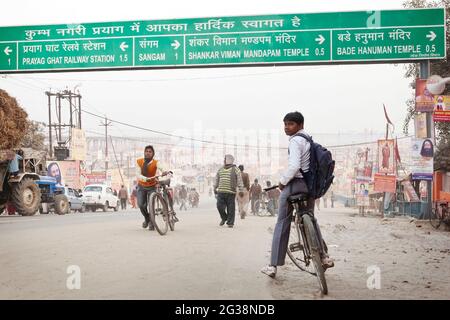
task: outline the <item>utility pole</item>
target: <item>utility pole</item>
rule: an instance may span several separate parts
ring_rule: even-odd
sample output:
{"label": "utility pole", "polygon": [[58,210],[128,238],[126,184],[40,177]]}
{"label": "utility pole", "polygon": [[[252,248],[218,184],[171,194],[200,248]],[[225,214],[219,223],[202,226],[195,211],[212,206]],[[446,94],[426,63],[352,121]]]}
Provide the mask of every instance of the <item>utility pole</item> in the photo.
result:
{"label": "utility pole", "polygon": [[257,132],[257,165],[258,175],[259,177],[261,173],[260,162],[260,145],[259,136],[259,132]]}
{"label": "utility pole", "polygon": [[103,121],[100,125],[105,127],[105,171],[106,177],[107,179],[108,169],[108,126],[111,125],[112,122],[107,119],[106,115],[105,114],[104,123]]}
{"label": "utility pole", "polygon": [[127,176],[129,180],[130,178],[130,156],[128,153],[127,158]]}
{"label": "utility pole", "polygon": [[[426,122],[427,134],[427,138],[433,139],[433,144],[435,145],[434,137],[433,132],[434,134],[434,125],[432,117],[432,112],[426,112]],[[422,218],[427,218],[431,215],[432,207],[432,181],[427,180],[427,206],[426,215]],[[430,60],[420,61],[420,79],[428,79],[430,75]]]}
{"label": "utility pole", "polygon": [[122,185],[125,185],[121,170],[121,164],[120,166],[117,158],[117,155],[115,151],[114,143],[113,142],[112,137],[110,137],[111,141],[111,146],[112,144],[113,151],[117,166],[118,166],[120,177],[121,177]]}
{"label": "utility pole", "polygon": [[48,126],[49,130],[49,153],[51,159],[53,157],[53,153],[52,134],[52,130],[51,107],[51,96],[50,92],[46,92],[46,94],[48,97],[48,110],[49,122]]}

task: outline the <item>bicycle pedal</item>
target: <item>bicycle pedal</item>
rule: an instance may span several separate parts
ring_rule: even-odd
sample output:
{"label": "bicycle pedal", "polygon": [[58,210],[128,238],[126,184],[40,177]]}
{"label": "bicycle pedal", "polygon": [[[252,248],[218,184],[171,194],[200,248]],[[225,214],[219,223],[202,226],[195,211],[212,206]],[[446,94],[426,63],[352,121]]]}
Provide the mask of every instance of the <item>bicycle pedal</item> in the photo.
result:
{"label": "bicycle pedal", "polygon": [[289,248],[291,252],[293,252],[303,250],[303,248],[304,248],[302,244],[298,242],[299,243],[294,243],[289,245]]}

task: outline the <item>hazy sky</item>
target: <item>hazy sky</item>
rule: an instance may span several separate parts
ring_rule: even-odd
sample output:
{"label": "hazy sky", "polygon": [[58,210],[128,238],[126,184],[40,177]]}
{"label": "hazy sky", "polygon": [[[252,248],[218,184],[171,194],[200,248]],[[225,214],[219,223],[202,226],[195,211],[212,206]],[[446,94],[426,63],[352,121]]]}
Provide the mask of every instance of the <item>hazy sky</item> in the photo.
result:
{"label": "hazy sky", "polygon": [[[235,129],[248,128],[281,129],[282,118],[288,111],[299,110],[305,115],[307,131],[318,133],[328,133],[369,130],[383,132],[385,121],[382,104],[386,104],[390,116],[396,126],[396,133],[400,134],[406,111],[405,101],[411,96],[412,90],[404,76],[404,65],[379,64],[369,65],[307,66],[157,70],[30,74],[0,76],[0,87],[17,97],[32,119],[47,121],[47,99],[44,93],[49,87],[53,90],[78,87],[83,97],[84,108],[95,113],[107,114],[111,118],[149,128],[170,132],[178,128],[192,130],[195,121],[200,120],[204,128]],[[241,0],[213,1],[209,0],[171,1],[53,1],[49,0],[29,1],[4,1],[0,15],[0,26],[43,24],[163,19],[286,13],[348,11],[402,8],[402,1],[392,0],[375,1],[353,0],[326,1],[316,0]],[[83,115],[85,128],[102,132],[98,119]],[[115,125],[111,130],[112,134],[123,135],[140,135],[144,133]]]}

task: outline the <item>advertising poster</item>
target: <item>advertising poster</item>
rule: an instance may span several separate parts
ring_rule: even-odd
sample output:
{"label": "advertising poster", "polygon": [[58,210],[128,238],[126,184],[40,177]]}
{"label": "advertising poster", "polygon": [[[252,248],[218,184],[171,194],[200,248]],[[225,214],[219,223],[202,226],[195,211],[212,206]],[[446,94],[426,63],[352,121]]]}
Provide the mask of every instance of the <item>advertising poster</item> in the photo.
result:
{"label": "advertising poster", "polygon": [[378,192],[382,192],[395,193],[396,189],[396,176],[392,175],[390,175],[376,174],[374,178],[374,191]]}
{"label": "advertising poster", "polygon": [[404,181],[400,184],[402,184],[404,192],[405,198],[408,202],[419,202],[420,200],[415,190],[410,181]]}
{"label": "advertising poster", "polygon": [[356,201],[357,206],[368,206],[369,204],[369,192],[368,187],[369,189],[369,184],[367,181],[363,180],[357,180],[356,183],[355,193]]}
{"label": "advertising poster", "polygon": [[433,120],[436,122],[450,122],[450,96],[437,95],[439,96],[435,96],[435,104],[433,116]]}
{"label": "advertising poster", "polygon": [[426,87],[426,80],[424,79],[416,79],[415,103],[415,108],[416,112],[433,112],[434,108],[434,96],[430,93]]}
{"label": "advertising poster", "polygon": [[434,149],[434,145],[431,139],[411,139],[411,164],[412,180],[432,180],[433,176],[433,163]]}
{"label": "advertising poster", "polygon": [[66,186],[77,189],[81,189],[83,187],[80,180],[80,161],[47,161],[47,175],[56,178],[57,186]]}
{"label": "advertising poster", "polygon": [[96,184],[104,184],[106,181],[106,176],[105,172],[94,172],[90,173],[84,173],[85,185]]}
{"label": "advertising poster", "polygon": [[422,113],[420,114],[416,114],[414,120],[415,118],[415,134],[416,138],[426,138],[427,136],[426,117],[426,113]]}
{"label": "advertising poster", "polygon": [[378,173],[391,174],[395,174],[395,164],[394,143],[394,139],[389,139],[387,140],[378,140]]}
{"label": "advertising poster", "polygon": [[85,160],[86,158],[86,141],[85,134],[84,130],[75,128],[71,128],[71,141],[70,145],[71,157],[74,160]]}
{"label": "advertising poster", "polygon": [[372,179],[373,163],[372,161],[368,161],[361,164],[356,168],[356,178],[357,180],[361,180],[367,182],[371,181]]}

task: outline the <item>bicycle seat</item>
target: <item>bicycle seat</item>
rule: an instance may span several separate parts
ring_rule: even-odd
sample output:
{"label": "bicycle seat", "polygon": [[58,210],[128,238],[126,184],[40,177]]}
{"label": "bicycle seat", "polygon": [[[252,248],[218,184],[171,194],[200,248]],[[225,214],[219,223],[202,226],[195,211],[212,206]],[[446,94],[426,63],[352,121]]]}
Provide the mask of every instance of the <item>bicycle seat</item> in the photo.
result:
{"label": "bicycle seat", "polygon": [[296,193],[298,194],[294,194],[288,197],[288,202],[293,203],[304,201],[308,200],[309,196],[308,193]]}

